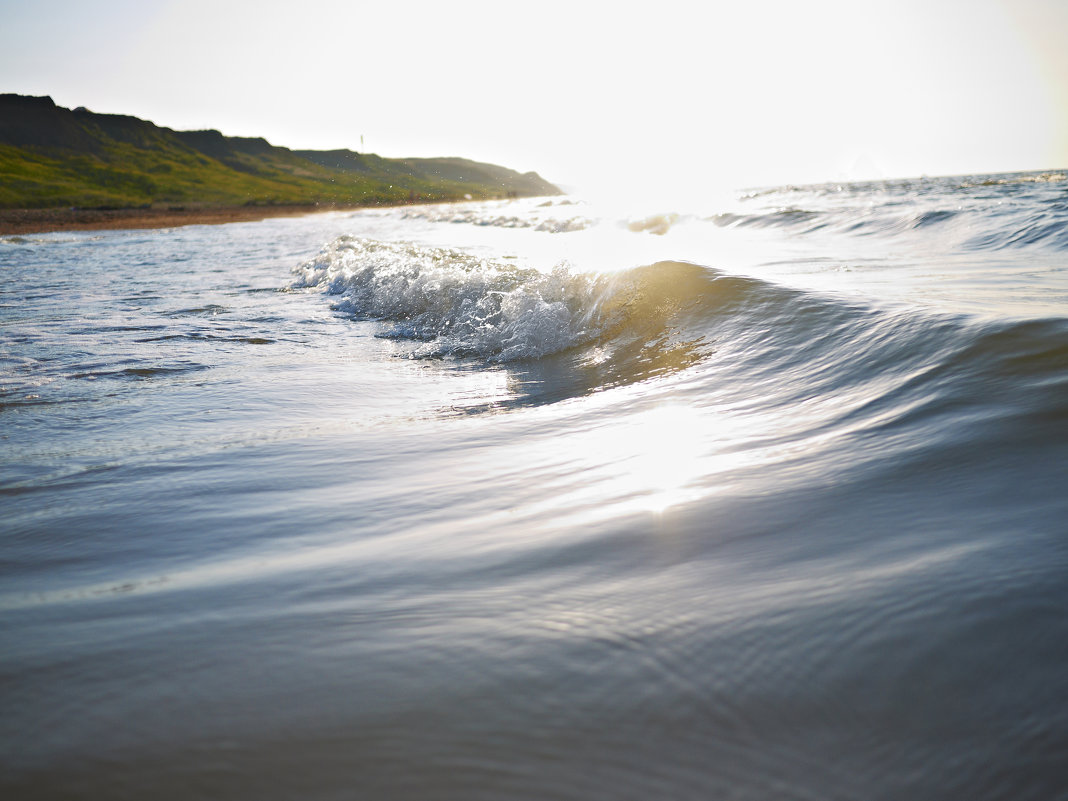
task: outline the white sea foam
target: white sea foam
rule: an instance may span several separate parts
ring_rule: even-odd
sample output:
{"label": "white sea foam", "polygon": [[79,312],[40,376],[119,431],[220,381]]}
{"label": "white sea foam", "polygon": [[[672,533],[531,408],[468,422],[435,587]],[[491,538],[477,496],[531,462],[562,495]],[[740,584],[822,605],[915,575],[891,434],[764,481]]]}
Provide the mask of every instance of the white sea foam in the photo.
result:
{"label": "white sea foam", "polygon": [[546,211],[554,206],[543,204],[535,208],[523,207],[518,211],[510,206],[497,204],[458,205],[421,206],[406,210],[400,215],[402,219],[474,225],[484,227],[509,228],[527,228],[550,233],[565,233],[585,230],[593,225],[595,221],[582,214],[559,216]]}
{"label": "white sea foam", "polygon": [[334,308],[363,318],[384,320],[393,324],[385,335],[424,341],[412,354],[416,356],[452,355],[471,356],[497,361],[537,358],[594,339],[608,322],[599,301],[603,297],[608,278],[575,273],[564,263],[548,272],[482,259],[461,251],[393,243],[343,236],[330,243],[313,259],[296,267],[295,288],[318,288],[337,297]]}

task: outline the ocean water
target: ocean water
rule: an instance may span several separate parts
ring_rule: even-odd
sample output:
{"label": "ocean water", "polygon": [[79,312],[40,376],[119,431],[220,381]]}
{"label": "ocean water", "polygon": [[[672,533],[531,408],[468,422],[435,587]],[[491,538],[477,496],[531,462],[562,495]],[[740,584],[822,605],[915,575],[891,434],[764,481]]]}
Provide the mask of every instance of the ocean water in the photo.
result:
{"label": "ocean water", "polygon": [[6,798],[210,799],[1066,799],[1068,788],[1068,175],[1055,172],[766,189],[689,204],[633,207],[568,197],[334,213],[234,225],[0,237],[0,790]]}

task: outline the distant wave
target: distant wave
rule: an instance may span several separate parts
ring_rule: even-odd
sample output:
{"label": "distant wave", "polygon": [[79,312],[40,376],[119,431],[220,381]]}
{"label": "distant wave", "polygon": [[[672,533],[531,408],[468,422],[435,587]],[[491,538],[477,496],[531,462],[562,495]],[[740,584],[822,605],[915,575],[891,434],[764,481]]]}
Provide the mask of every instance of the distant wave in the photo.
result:
{"label": "distant wave", "polygon": [[1061,252],[1068,251],[1068,174],[1059,171],[1035,174],[1020,174],[798,187],[791,186],[749,193],[742,200],[742,206],[758,203],[766,205],[749,213],[744,208],[712,216],[709,220],[720,227],[779,229],[797,235],[823,233],[896,238],[933,235],[943,238],[943,248],[968,251],[1026,248],[1043,248]]}
{"label": "distant wave", "polygon": [[658,235],[663,235],[669,232],[672,227],[680,220],[680,215],[676,213],[667,213],[665,214],[657,214],[642,218],[630,220],[627,224],[627,228],[633,232],[646,232]]}
{"label": "distant wave", "polygon": [[945,231],[952,224],[957,235],[952,244],[962,250],[995,250],[1026,247],[1047,247],[1057,251],[1068,251],[1068,202],[1021,214],[985,214],[981,212],[945,208],[891,213],[877,213],[870,211],[827,211],[787,208],[753,214],[723,213],[711,218],[715,224],[724,227],[751,228],[777,228],[804,235],[822,231],[853,235],[893,237],[920,231],[938,229]]}
{"label": "distant wave", "polygon": [[966,179],[960,183],[961,188],[969,188],[979,186],[1001,186],[1015,184],[1038,183],[1058,183],[1068,181],[1068,173],[1061,171],[1049,171],[1040,173],[1024,174],[1016,174],[1004,176],[984,176]]}
{"label": "distant wave", "polygon": [[430,205],[415,207],[402,213],[400,218],[501,228],[526,228],[551,233],[565,233],[584,230],[595,224],[593,220],[581,214],[570,214],[562,217],[544,210],[575,203],[542,203],[535,209],[524,208],[523,213],[511,213],[508,205],[492,204],[480,204],[473,206],[464,204]]}

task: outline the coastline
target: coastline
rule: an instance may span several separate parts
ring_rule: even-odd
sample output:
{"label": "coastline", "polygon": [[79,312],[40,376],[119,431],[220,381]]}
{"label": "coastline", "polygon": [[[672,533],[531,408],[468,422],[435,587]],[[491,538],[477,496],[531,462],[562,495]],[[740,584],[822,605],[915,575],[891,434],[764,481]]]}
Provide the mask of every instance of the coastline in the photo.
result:
{"label": "coastline", "polygon": [[192,225],[210,225],[237,222],[250,222],[276,217],[307,215],[320,212],[352,210],[368,206],[341,204],[309,204],[299,205],[213,207],[174,207],[152,208],[100,209],[56,208],[42,209],[0,209],[0,235],[14,235],[82,230],[133,229],[165,228]]}

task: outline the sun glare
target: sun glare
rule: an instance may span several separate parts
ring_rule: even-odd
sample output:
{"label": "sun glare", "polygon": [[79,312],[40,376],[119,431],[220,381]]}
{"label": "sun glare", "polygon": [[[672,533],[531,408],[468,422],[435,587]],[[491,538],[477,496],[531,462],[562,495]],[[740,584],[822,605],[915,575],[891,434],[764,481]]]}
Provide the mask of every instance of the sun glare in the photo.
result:
{"label": "sun glare", "polygon": [[625,427],[611,426],[597,430],[586,447],[598,455],[603,471],[600,493],[606,498],[614,498],[623,507],[660,514],[668,508],[700,496],[702,489],[696,484],[711,468],[707,447],[707,433],[709,422],[696,407],[672,403],[658,406],[628,419]]}
{"label": "sun glare", "polygon": [[658,512],[698,495],[698,490],[691,484],[705,472],[705,453],[703,431],[705,421],[693,407],[671,404],[660,406],[636,420],[631,435],[633,451],[622,463],[625,479],[631,483],[647,509]]}
{"label": "sun glare", "polygon": [[[27,94],[50,93],[59,104],[140,116],[177,129],[218,128],[228,135],[259,136],[290,148],[358,148],[392,157],[457,155],[537,172],[566,189],[632,197],[702,195],[710,189],[796,182],[1052,167],[1065,153],[1068,114],[1063,103],[1065,57],[1058,38],[1066,12],[1040,0],[1000,0],[931,4],[919,0],[821,1],[811,4],[660,4],[656,14],[548,0],[534,12],[505,12],[489,2],[380,4],[365,8],[328,0],[308,0],[295,15],[286,4],[269,2],[250,16],[242,4],[171,0],[144,9],[129,3],[103,3],[58,13],[12,9],[6,32],[0,26],[0,70],[13,78],[8,88]],[[360,36],[359,58],[340,41],[321,41],[313,59],[276,58],[295,42],[314,42],[326,31],[404,30],[402,50],[393,36]]]}

